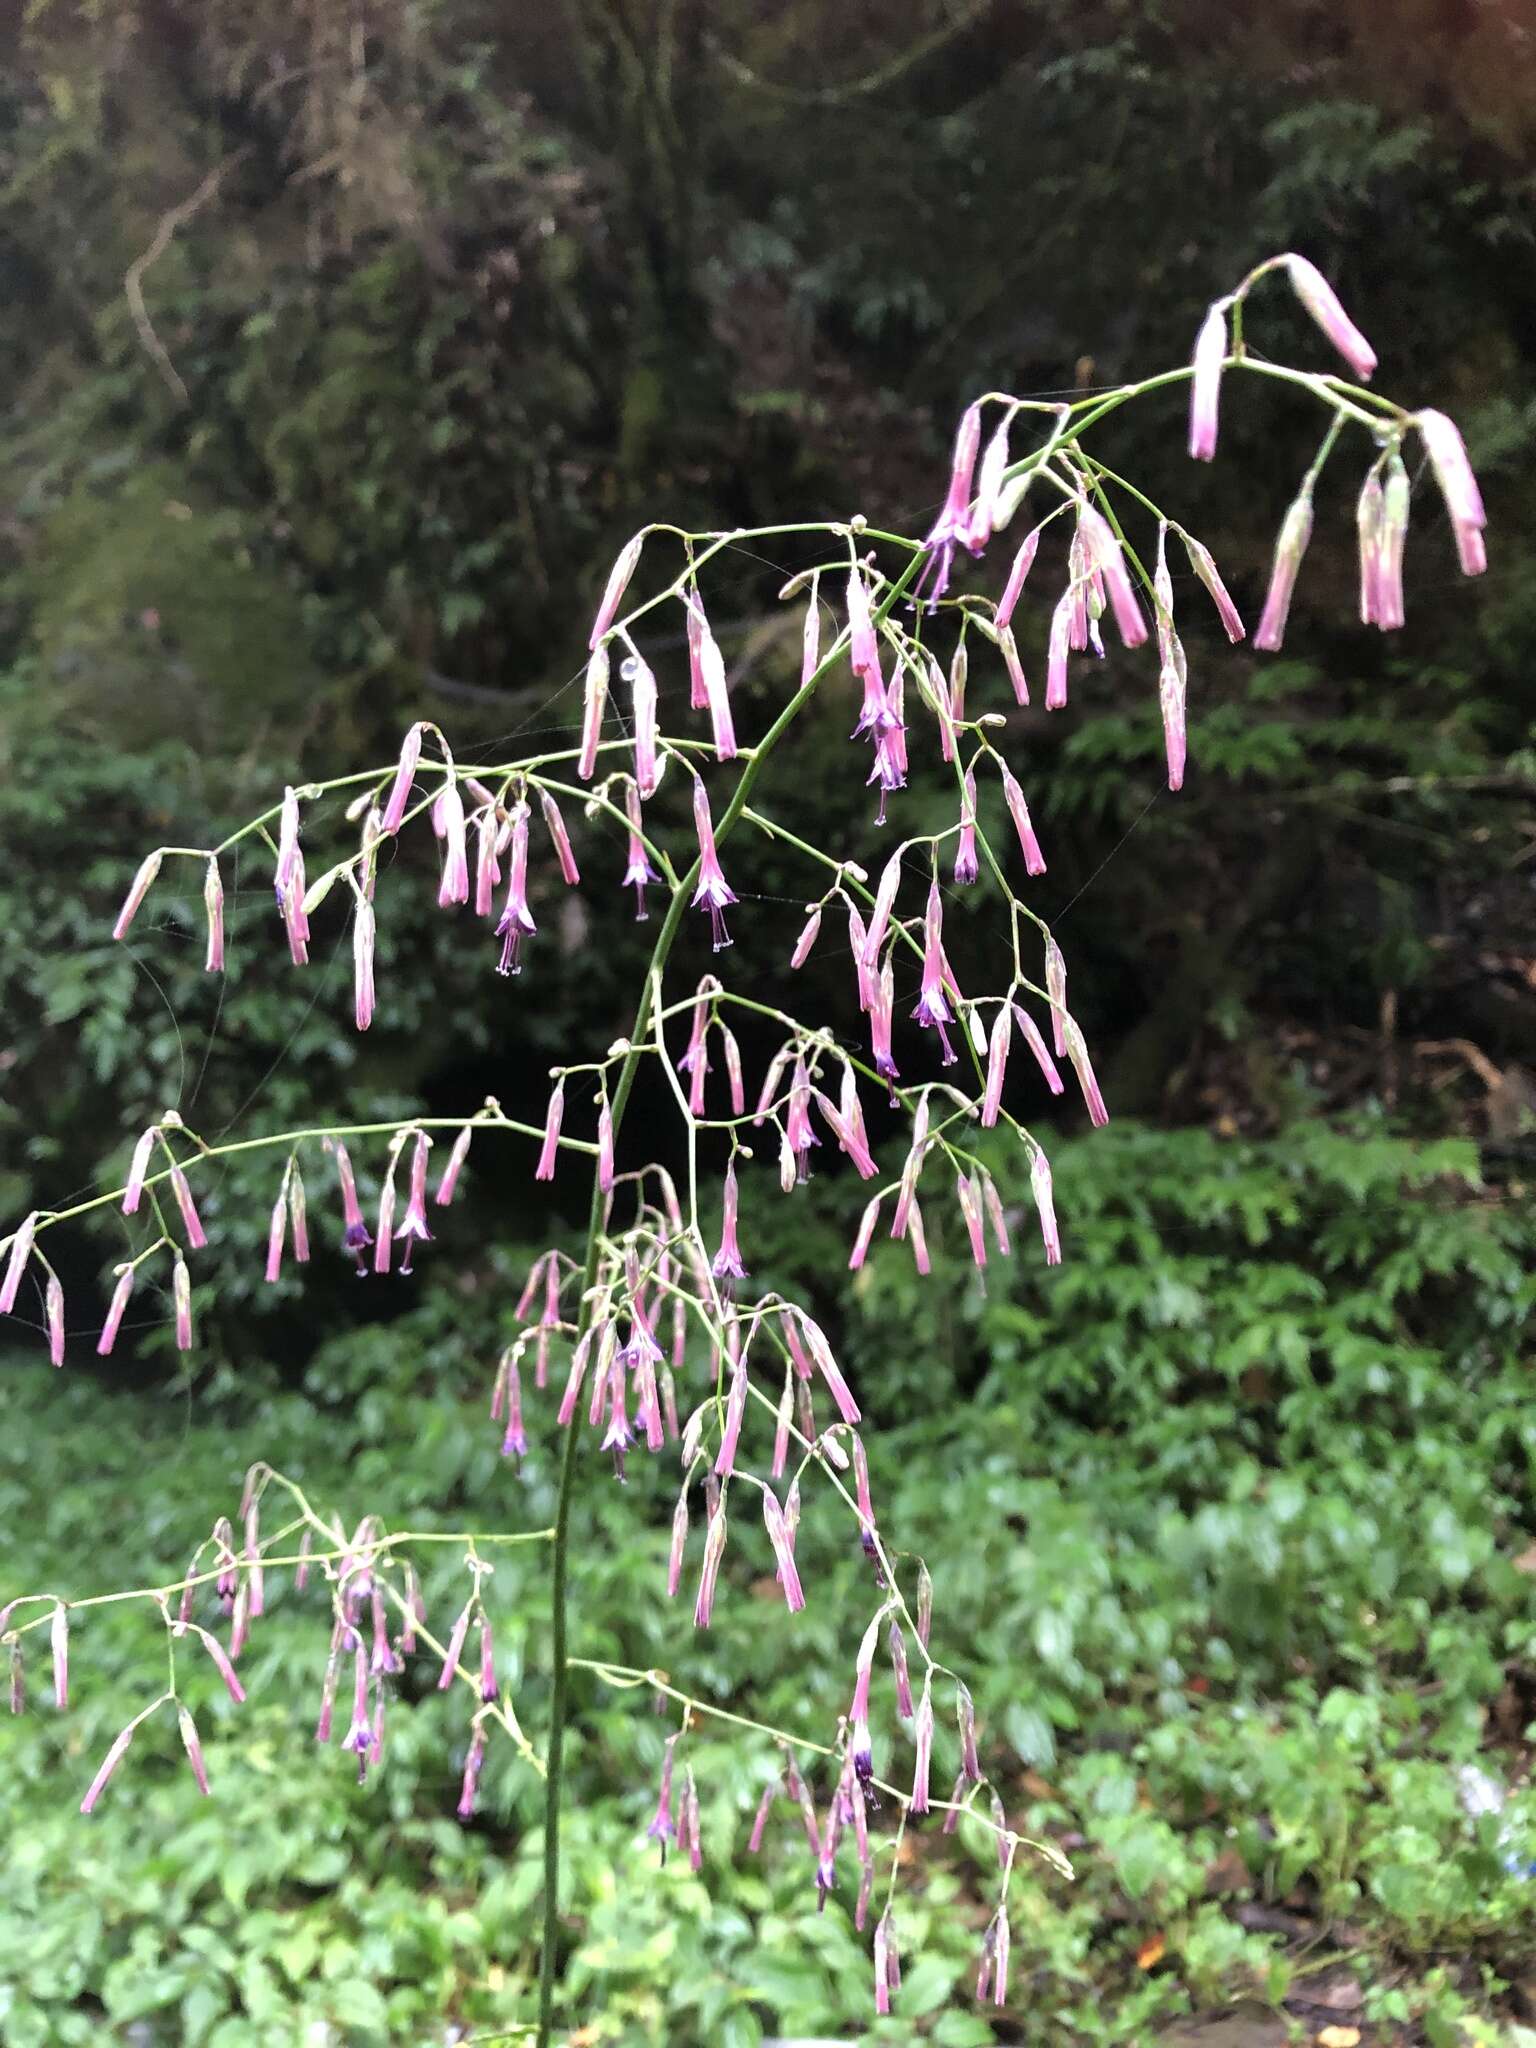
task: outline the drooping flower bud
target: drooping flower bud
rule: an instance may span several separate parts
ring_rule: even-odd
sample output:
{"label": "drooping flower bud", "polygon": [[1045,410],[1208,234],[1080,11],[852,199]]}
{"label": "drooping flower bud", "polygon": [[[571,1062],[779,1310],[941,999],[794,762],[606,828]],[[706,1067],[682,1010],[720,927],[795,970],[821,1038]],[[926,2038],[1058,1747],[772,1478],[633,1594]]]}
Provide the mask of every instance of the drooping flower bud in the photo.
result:
{"label": "drooping flower bud", "polygon": [[915,1717],[914,1736],[915,1751],[913,1788],[909,1804],[909,1811],[916,1815],[926,1814],[930,1809],[930,1787],[931,1755],[934,1730],[934,1711],[932,1699],[932,1681],[931,1672],[925,1676],[923,1689]]}
{"label": "drooping flower bud", "polygon": [[693,793],[694,818],[699,847],[699,879],[692,901],[693,907],[707,909],[711,922],[713,950],[717,952],[732,944],[722,912],[738,899],[725,880],[716,851],[711,812],[702,779],[695,777]]}
{"label": "drooping flower bud", "polygon": [[643,531],[634,535],[626,542],[613,563],[589,637],[589,650],[596,650],[613,624],[625,592],[640,558],[645,538]]}
{"label": "drooping flower bud", "polygon": [[446,1206],[451,1203],[469,1150],[473,1135],[473,1126],[466,1123],[456,1138],[441,1176],[434,1199],[437,1205]]}
{"label": "drooping flower bud", "polygon": [[1377,365],[1377,356],[1369,343],[1347,314],[1328,280],[1308,259],[1291,252],[1283,258],[1298,299],[1357,377],[1366,382],[1371,378]]}
{"label": "drooping flower bud", "polygon": [[207,922],[207,942],[205,960],[205,972],[222,972],[225,964],[224,894],[217,857],[210,855],[207,863],[204,888],[204,903]]}
{"label": "drooping flower bud", "polygon": [[134,877],[113,928],[113,939],[119,941],[124,939],[138,910],[142,905],[160,870],[164,854],[158,849],[144,859]]}
{"label": "drooping flower bud", "polygon": [[1245,626],[1208,550],[1181,528],[1180,533],[1193,570],[1212,598],[1230,642],[1235,643],[1244,638]]}
{"label": "drooping flower bud", "polygon": [[129,1746],[137,1723],[131,1721],[115,1738],[81,1802],[80,1813],[89,1815]]}
{"label": "drooping flower bud", "polygon": [[805,1605],[803,1590],[793,1552],[793,1534],[772,1487],[765,1486],[762,1491],[764,1521],[775,1558],[778,1578],[790,1612],[800,1611]]}
{"label": "drooping flower bud", "polygon": [[1414,418],[1452,523],[1462,573],[1477,576],[1486,570],[1486,553],[1483,534],[1486,518],[1481,492],[1469,461],[1462,436],[1452,420],[1438,409],[1423,409]]}
{"label": "drooping flower bud", "polygon": [[1193,359],[1194,374],[1191,385],[1189,452],[1193,458],[1206,461],[1213,460],[1217,444],[1220,385],[1228,342],[1225,306],[1219,302],[1209,308],[1197,336]]}
{"label": "drooping flower bud", "polygon": [[380,831],[385,837],[397,833],[403,820],[410,796],[414,775],[421,756],[423,726],[418,722],[409,728],[404,739],[395,775],[380,821]]}
{"label": "drooping flower bud", "polygon": [[134,1282],[134,1268],[126,1265],[120,1270],[98,1340],[97,1351],[100,1356],[109,1355],[114,1347]]}
{"label": "drooping flower bud", "polygon": [[557,856],[563,880],[567,886],[575,886],[581,880],[565,821],[556,801],[548,790],[540,792],[542,814]]}
{"label": "drooping flower bud", "polygon": [[1311,536],[1313,520],[1313,504],[1310,484],[1306,484],[1288,509],[1280,530],[1265,603],[1253,644],[1256,650],[1274,652],[1281,648],[1298,572]]}
{"label": "drooping flower bud", "polygon": [[553,1179],[558,1152],[564,1101],[564,1075],[560,1074],[556,1079],[549,1098],[541,1148],[535,1171],[536,1180],[547,1181]]}
{"label": "drooping flower bud", "polygon": [[722,1498],[709,1519],[705,1536],[704,1552],[696,1601],[694,1622],[695,1628],[706,1628],[710,1626],[719,1572],[724,1553],[727,1535],[726,1509]]}
{"label": "drooping flower bud", "polygon": [[595,770],[608,688],[610,663],[606,645],[600,645],[592,651],[587,666],[584,691],[582,730],[577,769],[581,781],[590,780]]}
{"label": "drooping flower bud", "polygon": [[122,1206],[123,1213],[132,1215],[138,1211],[151,1154],[160,1134],[160,1126],[152,1125],[143,1132],[136,1142],[124,1191]]}
{"label": "drooping flower bud", "polygon": [[3,1279],[0,1283],[0,1315],[13,1312],[20,1285],[34,1247],[37,1216],[34,1212],[24,1218],[10,1240],[10,1251]]}
{"label": "drooping flower bud", "polygon": [[185,1352],[192,1348],[192,1331],[189,1271],[179,1250],[174,1260],[172,1285],[176,1349]]}

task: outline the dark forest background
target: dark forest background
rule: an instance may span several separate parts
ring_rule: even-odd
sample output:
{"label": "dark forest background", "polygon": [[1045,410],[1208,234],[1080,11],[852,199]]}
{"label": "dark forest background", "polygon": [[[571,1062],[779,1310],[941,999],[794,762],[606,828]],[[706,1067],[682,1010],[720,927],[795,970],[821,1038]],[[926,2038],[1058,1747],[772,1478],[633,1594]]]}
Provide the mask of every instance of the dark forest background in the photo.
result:
{"label": "dark forest background", "polygon": [[[575,727],[588,622],[616,547],[651,517],[698,528],[851,514],[921,533],[942,495],[954,418],[977,390],[1067,394],[1184,362],[1208,300],[1277,249],[1311,256],[1379,349],[1381,388],[1459,419],[1489,501],[1490,574],[1464,584],[1435,492],[1415,487],[1404,632],[1356,626],[1352,463],[1330,464],[1284,656],[1234,651],[1190,615],[1190,779],[1167,795],[1152,671],[1113,653],[1060,714],[1009,718],[1051,864],[1038,906],[1060,931],[1115,1122],[1091,1139],[1047,1104],[1068,1262],[975,1283],[941,1237],[935,1283],[917,1290],[898,1246],[844,1285],[848,1188],[825,1174],[800,1205],[753,1194],[759,1260],[821,1301],[881,1427],[894,1519],[929,1556],[1016,1811],[1080,1861],[1078,1885],[1026,1872],[1010,2014],[965,2005],[986,1875],[938,1835],[903,1853],[912,1969],[896,2041],[1148,2041],[1192,2012],[1389,2040],[1516,2041],[1536,2002],[1522,1799],[1536,1689],[1528,1337],[1536,1056],[1536,10],[1523,0],[1275,0],[1271,6],[708,0],[39,1],[0,23],[0,839],[0,1215],[119,1180],[132,1135],[168,1105],[205,1134],[478,1105],[538,1116],[549,1064],[624,1030],[643,953],[596,829],[580,904],[534,872],[541,937],[520,981],[498,981],[484,938],[434,910],[429,846],[402,847],[381,921],[380,1018],[365,1042],[350,1031],[345,923],[325,926],[307,977],[286,965],[264,871],[231,877],[231,975],[205,979],[196,882],[169,871],[125,948],[109,923],[145,847],[206,842],[298,780],[390,759],[409,720],[435,718],[469,761]],[[537,1884],[533,1789],[508,1765],[474,1827],[450,1819],[463,1737],[435,1702],[406,1717],[377,1791],[307,1751],[313,1641],[274,1615],[248,1719],[218,1719],[219,1798],[196,1811],[168,1754],[81,1839],[76,1786],[138,1680],[148,1637],[104,1618],[79,1717],[0,1730],[0,1801],[17,1877],[0,1895],[0,2032],[7,2042],[446,2042],[525,2013]],[[356,1513],[380,1499],[451,1525],[543,1512],[548,1452],[509,1474],[480,1405],[529,1249],[579,1216],[581,1188],[537,1191],[514,1157],[485,1159],[416,1280],[360,1291],[340,1258],[299,1287],[260,1285],[267,1169],[230,1165],[211,1188],[197,1308],[210,1344],[187,1379],[153,1306],[108,1372],[91,1355],[112,1230],[69,1246],[70,1369],[49,1383],[24,1329],[6,1366],[0,1597],[40,1580],[90,1591],[183,1554],[256,1455],[291,1459]],[[727,2043],[865,2027],[867,1963],[841,1902],[819,1916],[791,1843],[750,1864],[741,1851],[766,1757],[719,1741],[704,1786],[711,1865],[654,1883],[637,1844],[662,1731],[629,1699],[587,1701],[565,1981],[574,2040]],[[854,1563],[807,1529],[827,1588],[791,1642],[739,1620],[705,1656],[652,1603],[668,1500],[663,1479],[611,1497],[593,1476],[582,1596],[592,1640],[677,1667],[749,1711],[835,1718],[852,1649]],[[1250,618],[1316,423],[1293,393],[1233,386],[1213,468],[1189,464],[1179,392],[1118,415],[1107,457],[1207,540]],[[799,648],[776,600],[793,545],[724,555],[708,601],[749,722],[779,698]],[[772,790],[775,815],[851,852],[871,841],[837,701]],[[738,917],[740,968],[771,973],[793,942],[805,876],[759,856]],[[513,1576],[509,1633],[538,1726],[540,1595]],[[1279,293],[1261,315],[1271,354],[1322,364],[1317,335]],[[848,1024],[841,968],[812,962],[807,999]],[[1513,1796],[1503,1815],[1468,1817],[1469,1768]]]}

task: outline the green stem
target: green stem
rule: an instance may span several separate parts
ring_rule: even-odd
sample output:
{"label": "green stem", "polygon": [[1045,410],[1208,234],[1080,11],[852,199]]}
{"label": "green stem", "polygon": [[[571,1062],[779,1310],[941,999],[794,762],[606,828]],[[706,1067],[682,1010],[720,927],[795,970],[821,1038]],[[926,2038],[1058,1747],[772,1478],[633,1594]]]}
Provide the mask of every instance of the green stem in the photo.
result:
{"label": "green stem", "polygon": [[[559,1923],[560,1832],[564,1737],[569,1708],[567,1629],[570,1518],[579,1445],[579,1425],[573,1417],[561,1463],[554,1528],[551,1585],[551,1705],[547,1743],[544,1836],[544,1893],[536,2048],[552,2048]],[[611,1100],[613,1138],[617,1142],[650,1021],[652,1002],[699,874],[698,859],[675,886],[646,971],[627,1050]],[[845,649],[846,633],[842,633],[776,718],[746,764],[732,796],[715,827],[716,845],[722,844],[741,819],[757,777],[776,746]],[[589,1324],[604,1230],[605,1197],[594,1173],[585,1252],[578,1340]],[[885,618],[914,579],[924,557],[915,551],[875,611],[877,624]]]}

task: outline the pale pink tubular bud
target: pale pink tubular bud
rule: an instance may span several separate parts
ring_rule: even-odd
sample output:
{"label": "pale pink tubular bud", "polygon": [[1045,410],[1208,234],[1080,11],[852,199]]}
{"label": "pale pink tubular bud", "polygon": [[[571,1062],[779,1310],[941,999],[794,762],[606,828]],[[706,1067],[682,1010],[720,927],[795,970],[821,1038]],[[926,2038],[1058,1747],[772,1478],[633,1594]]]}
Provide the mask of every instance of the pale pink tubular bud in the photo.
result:
{"label": "pale pink tubular bud", "polygon": [[55,1708],[61,1711],[67,1709],[69,1696],[68,1683],[68,1651],[69,1625],[67,1609],[61,1604],[55,1607],[50,1624],[50,1644]]}
{"label": "pale pink tubular bud", "polygon": [[556,1079],[549,1099],[540,1154],[535,1171],[535,1179],[547,1181],[553,1179],[558,1152],[564,1101],[564,1075]]}
{"label": "pale pink tubular bud", "polygon": [[738,1363],[733,1370],[726,1403],[726,1410],[721,1442],[714,1467],[717,1477],[728,1477],[734,1469],[748,1388],[748,1377],[744,1364]]}
{"label": "pale pink tubular bud", "polygon": [[687,1500],[687,1488],[685,1483],[675,1506],[672,1524],[667,1577],[667,1592],[669,1597],[675,1597],[680,1581],[689,1524]]}
{"label": "pale pink tubular bud", "polygon": [[173,1265],[172,1287],[176,1349],[187,1352],[192,1346],[192,1330],[189,1271],[179,1251]]}
{"label": "pale pink tubular bud", "polygon": [[708,1521],[705,1537],[704,1552],[694,1614],[695,1628],[706,1628],[710,1626],[719,1572],[727,1538],[726,1512],[723,1498]]}
{"label": "pale pink tubular bud", "polygon": [[1037,552],[1040,529],[1037,527],[1027,534],[1016,554],[997,606],[995,618],[999,631],[1008,627]]}
{"label": "pale pink tubular bud", "polygon": [[911,1206],[907,1235],[913,1254],[914,1264],[919,1274],[926,1276],[931,1272],[931,1262],[926,1243],[925,1231],[919,1202],[914,1199]]}
{"label": "pale pink tubular bud", "polygon": [[589,650],[596,650],[612,626],[625,592],[640,558],[645,537],[643,532],[633,536],[626,543],[613,563],[589,638]]}
{"label": "pale pink tubular bud", "polygon": [[541,807],[545,823],[557,856],[563,880],[568,887],[579,883],[580,875],[565,822],[555,798],[547,791],[541,791]]}
{"label": "pale pink tubular bud", "polygon": [[474,914],[482,918],[490,915],[493,905],[495,888],[500,879],[500,866],[497,854],[499,821],[495,805],[488,802],[479,812],[476,823],[476,853],[474,895]]}
{"label": "pale pink tubular bud", "polygon": [[980,1176],[982,1197],[1000,1255],[1007,1257],[1011,1255],[1011,1241],[1003,1205],[995,1183],[991,1176],[983,1171]]}
{"label": "pale pink tubular bud", "polygon": [[1048,635],[1047,656],[1047,680],[1045,704],[1047,710],[1065,709],[1068,699],[1068,657],[1074,612],[1078,602],[1078,593],[1070,585],[1058,601],[1053,611]]}
{"label": "pale pink tubular bud", "polygon": [[1074,1068],[1093,1125],[1101,1127],[1108,1122],[1108,1113],[1094,1073],[1083,1035],[1075,1020],[1068,1017],[1066,1024],[1066,1053]]}
{"label": "pale pink tubular bud", "polygon": [[1244,623],[1221,577],[1209,550],[1187,533],[1180,533],[1193,570],[1212,598],[1230,642],[1235,643],[1246,637]]}
{"label": "pale pink tubular bud", "polygon": [[1384,492],[1380,470],[1374,466],[1368,473],[1357,503],[1356,514],[1359,566],[1359,607],[1361,622],[1367,625],[1378,623],[1377,616],[1381,537],[1384,508]]}
{"label": "pale pink tubular bud", "polygon": [[1308,259],[1293,253],[1283,259],[1298,299],[1357,377],[1368,382],[1377,366],[1377,354],[1345,311],[1330,283]]}
{"label": "pale pink tubular bud", "polygon": [[621,672],[631,683],[634,736],[634,781],[643,799],[654,793],[659,777],[657,749],[658,727],[657,723],[658,691],[654,672],[638,653],[632,650],[621,666]]}
{"label": "pale pink tubular bud", "polygon": [[1133,588],[1120,542],[1106,518],[1094,507],[1085,503],[1079,508],[1079,529],[1091,562],[1103,579],[1123,644],[1129,649],[1143,644],[1147,637],[1146,621]]}
{"label": "pale pink tubular bud", "polygon": [[850,661],[855,674],[861,677],[880,676],[878,645],[867,590],[856,565],[850,572],[847,587],[847,611],[850,647]]}
{"label": "pale pink tubular bud", "polygon": [[724,761],[735,757],[738,752],[723,656],[706,620],[701,602],[695,593],[688,598],[690,620],[696,613],[698,622],[698,670],[704,706],[710,713],[713,740],[718,760]]}
{"label": "pale pink tubular bud", "polygon": [[352,937],[354,976],[354,1016],[356,1028],[361,1031],[369,1030],[375,1011],[376,999],[374,969],[376,921],[373,905],[364,897],[356,901]]}
{"label": "pale pink tubular bud", "polygon": [[285,788],[280,811],[277,861],[274,880],[278,891],[287,889],[293,879],[299,858],[299,842],[300,820],[298,797],[292,786]]}
{"label": "pale pink tubular bud", "polygon": [[1004,473],[1008,465],[1010,427],[1013,413],[1009,409],[989,439],[981,460],[968,524],[963,539],[969,552],[977,556],[983,551],[995,528]]}
{"label": "pale pink tubular bud", "polygon": [[721,1025],[720,1032],[733,1116],[742,1117],[745,1112],[745,1088],[739,1044],[733,1032],[728,1027]]}
{"label": "pale pink tubular bud", "polygon": [[410,797],[414,775],[421,756],[423,726],[418,722],[409,728],[404,739],[395,774],[380,821],[380,833],[386,836],[397,833],[403,820]]}
{"label": "pale pink tubular bud", "polygon": [[209,1795],[209,1784],[201,1745],[195,1722],[189,1711],[183,1706],[178,1707],[179,1732],[195,1779],[203,1796]]}
{"label": "pale pink tubular bud", "polygon": [[837,1364],[826,1336],[818,1324],[802,1310],[793,1311],[791,1327],[797,1322],[811,1357],[823,1378],[844,1422],[852,1426],[861,1420],[861,1411]]}
{"label": "pale pink tubular bud", "polygon": [[1016,1002],[1012,1007],[1016,1021],[1052,1093],[1058,1095],[1064,1092],[1064,1083],[1041,1034],[1032,1017]]}
{"label": "pale pink tubular bud", "polygon": [[1045,1152],[1036,1146],[1031,1163],[1032,1190],[1039,1215],[1047,1265],[1055,1265],[1061,1262],[1061,1248],[1053,1197],[1052,1173]]}
{"label": "pale pink tubular bud", "polygon": [[786,1466],[793,1407],[794,1383],[792,1375],[787,1374],[776,1414],[776,1423],[770,1475],[775,1481],[781,1478]]}
{"label": "pale pink tubular bud", "polygon": [[1298,572],[1311,536],[1313,519],[1313,505],[1310,485],[1306,485],[1287,510],[1279,535],[1268,589],[1259,626],[1252,641],[1256,650],[1272,652],[1281,648]]}
{"label": "pale pink tubular bud", "polygon": [[440,1206],[446,1206],[451,1203],[468,1154],[473,1135],[473,1126],[466,1124],[459,1133],[450,1152],[435,1194],[435,1203]]}
{"label": "pale pink tubular bud", "polygon": [[456,1618],[445,1651],[437,1683],[437,1690],[446,1691],[453,1685],[464,1648],[472,1615],[472,1603],[467,1602]]}
{"label": "pale pink tubular bud", "polygon": [[207,925],[207,943],[205,957],[205,972],[222,972],[225,965],[224,894],[217,858],[210,855],[205,873],[204,902]]}
{"label": "pale pink tubular bud", "polygon": [[597,1139],[598,1145],[598,1182],[600,1190],[606,1194],[613,1186],[615,1174],[613,1128],[612,1112],[606,1097],[599,1110]]}
{"label": "pale pink tubular bud", "polygon": [[[224,1647],[214,1635],[195,1624],[190,1624],[192,1632],[199,1637],[224,1682],[231,1697],[237,1705],[244,1703],[246,1696],[243,1686]],[[173,1632],[179,1634],[184,1633],[179,1624]]]}
{"label": "pale pink tubular bud", "polygon": [[307,1223],[307,1201],[301,1174],[296,1159],[293,1163],[289,1180],[289,1200],[292,1230],[292,1242],[293,1256],[296,1263],[308,1263],[310,1251]]}
{"label": "pale pink tubular bud", "polygon": [[268,1284],[274,1284],[280,1277],[288,1214],[287,1190],[285,1186],[279,1193],[271,1213],[265,1270],[265,1279]]}
{"label": "pale pink tubular bud", "polygon": [[1067,973],[1065,960],[1054,937],[1047,933],[1045,947],[1045,978],[1047,995],[1050,1003],[1054,1049],[1058,1058],[1066,1053],[1066,1009]]}
{"label": "pale pink tubular bud", "polygon": [[159,872],[164,857],[158,849],[145,858],[136,873],[119,913],[113,929],[113,939],[119,941],[125,938],[135,916],[142,905]]}
{"label": "pale pink tubular bud", "polygon": [[878,1220],[882,1199],[878,1196],[869,1202],[863,1213],[848,1262],[849,1270],[858,1270],[864,1265]]}
{"label": "pale pink tubular bud", "polygon": [[390,1273],[392,1262],[396,1191],[394,1179],[395,1164],[393,1160],[381,1183],[375,1226],[373,1269],[376,1274],[383,1275]]}
{"label": "pale pink tubular bud", "polygon": [[975,1183],[964,1173],[957,1175],[956,1192],[970,1245],[973,1261],[979,1269],[987,1265],[987,1252],[981,1207]]}
{"label": "pale pink tubular bud", "polygon": [[159,1125],[152,1125],[143,1132],[136,1142],[123,1195],[122,1209],[125,1214],[136,1214],[140,1203],[150,1158],[159,1134]]}
{"label": "pale pink tubular bud", "polygon": [[1026,872],[1032,877],[1046,873],[1046,863],[1032,823],[1026,799],[1020,785],[1005,765],[1002,772],[1005,801],[1015,828],[1024,858]]}
{"label": "pale pink tubular bud", "polygon": [[989,1038],[987,1071],[980,1120],[984,1127],[994,1127],[998,1118],[1012,1036],[1012,1006],[1005,1000],[999,1007]]}
{"label": "pale pink tubular bud", "polygon": [[1225,306],[1218,303],[1209,308],[1198,334],[1193,357],[1188,451],[1194,459],[1209,461],[1214,458],[1217,442],[1220,385],[1228,344]]}
{"label": "pale pink tubular bud", "polygon": [[748,1852],[756,1855],[761,1849],[768,1819],[780,1788],[779,1781],[776,1777],[765,1787],[756,1811],[748,1843]]}
{"label": "pale pink tubular bud", "polygon": [[1186,714],[1186,664],[1182,645],[1177,634],[1169,629],[1168,644],[1159,674],[1159,701],[1164,733],[1169,790],[1176,792],[1181,789],[1185,773],[1187,749]]}
{"label": "pale pink tubular bud", "polygon": [[962,1755],[962,1775],[973,1784],[980,1782],[981,1774],[976,1741],[976,1717],[972,1695],[963,1682],[957,1682],[956,1705],[957,1723]]}
{"label": "pale pink tubular bud", "polygon": [[98,1355],[105,1356],[110,1354],[114,1346],[133,1287],[134,1272],[132,1267],[125,1267],[118,1276],[96,1347]]}
{"label": "pale pink tubular bud", "polygon": [[19,1288],[34,1246],[37,1216],[34,1211],[24,1219],[10,1240],[10,1250],[3,1280],[0,1280],[0,1314],[9,1314],[14,1310]]}
{"label": "pale pink tubular bud", "polygon": [[136,1724],[131,1722],[115,1738],[81,1802],[80,1812],[89,1816],[106,1785],[129,1747]]}
{"label": "pale pink tubular bud", "polygon": [[882,872],[864,941],[862,964],[867,972],[878,964],[880,949],[886,935],[901,878],[903,848],[898,847],[888,859]]}
{"label": "pale pink tubular bud", "polygon": [[900,1984],[900,1968],[890,1906],[888,1904],[876,1926],[873,1941],[875,2008],[877,2014],[888,2014],[891,2009],[891,1994]]}
{"label": "pale pink tubular bud", "polygon": [[469,902],[470,890],[467,851],[465,814],[462,796],[456,779],[451,770],[434,807],[433,821],[443,839],[443,857],[438,899],[439,907],[448,908]]}
{"label": "pale pink tubular bud", "polygon": [[930,1780],[934,1719],[930,1674],[925,1679],[915,1718],[914,1737],[915,1748],[913,1788],[909,1808],[910,1812],[917,1815],[926,1814],[930,1809]]}
{"label": "pale pink tubular bud", "polygon": [[1464,440],[1454,422],[1438,409],[1424,409],[1414,418],[1452,523],[1461,569],[1465,575],[1482,574],[1486,568],[1486,554],[1482,532],[1486,518],[1481,492],[1467,456]]}
{"label": "pale pink tubular bud", "polygon": [[173,1161],[170,1172],[172,1190],[190,1246],[196,1250],[206,1245],[206,1235],[197,1212],[189,1184],[180,1165]]}
{"label": "pale pink tubular bud", "polygon": [[811,907],[805,924],[797,940],[790,962],[792,968],[799,969],[809,956],[818,936],[822,917],[822,906],[816,905]]}
{"label": "pale pink tubular bud", "polygon": [[819,578],[812,579],[802,633],[802,656],[801,687],[805,686],[816,672],[820,657],[820,615]]}
{"label": "pale pink tubular bud", "polygon": [[1407,472],[1399,454],[1395,448],[1386,461],[1383,483],[1383,501],[1376,588],[1376,623],[1381,630],[1392,630],[1402,627],[1405,621],[1403,582],[1403,560],[1410,513],[1410,487]]}
{"label": "pale pink tubular bud", "polygon": [[805,1604],[804,1595],[793,1552],[791,1535],[779,1502],[771,1487],[765,1486],[762,1491],[764,1521],[775,1558],[778,1578],[784,1593],[787,1607],[792,1613],[801,1610]]}
{"label": "pale pink tubular bud", "polygon": [[1017,704],[1025,708],[1030,702],[1028,686],[1022,662],[1011,627],[1004,626],[998,632],[998,644]]}
{"label": "pale pink tubular bud", "polygon": [[595,770],[608,688],[610,662],[606,646],[601,644],[590,655],[586,672],[581,740],[577,768],[581,780],[590,780]]}

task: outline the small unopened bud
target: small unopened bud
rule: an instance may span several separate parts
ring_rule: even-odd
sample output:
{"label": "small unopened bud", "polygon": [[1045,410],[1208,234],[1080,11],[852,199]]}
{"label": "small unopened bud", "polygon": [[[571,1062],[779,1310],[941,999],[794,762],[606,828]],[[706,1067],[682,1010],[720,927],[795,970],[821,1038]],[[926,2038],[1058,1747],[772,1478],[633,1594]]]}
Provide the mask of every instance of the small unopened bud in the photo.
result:
{"label": "small unopened bud", "polygon": [[142,905],[160,870],[163,858],[162,852],[157,850],[145,858],[137,871],[122,905],[113,929],[113,939],[119,941],[124,939],[139,909]]}

